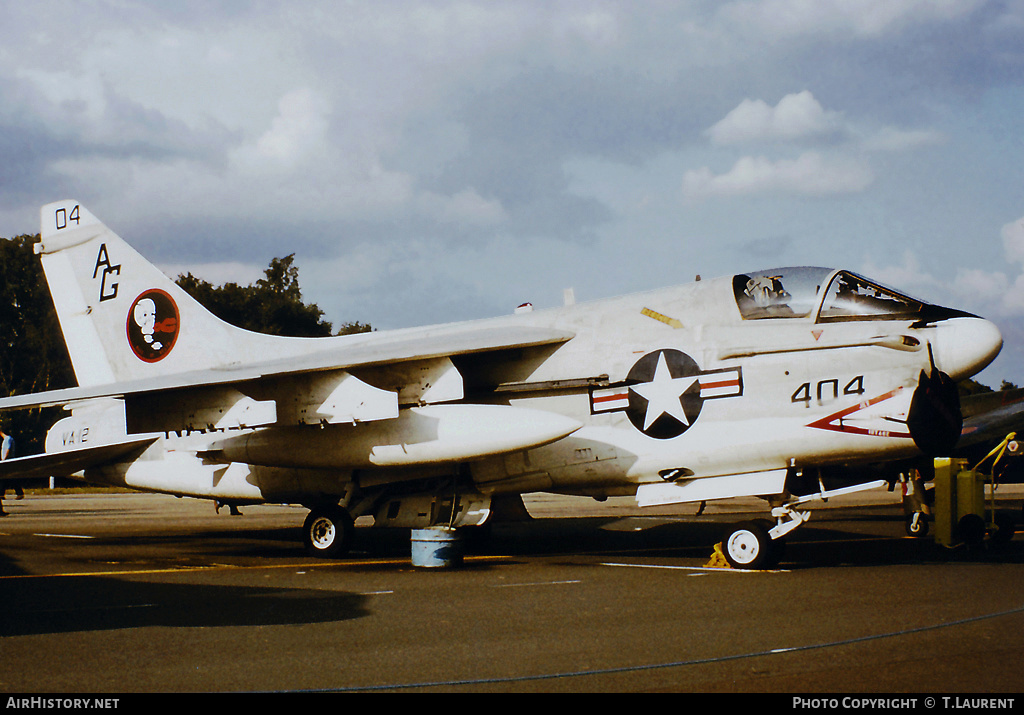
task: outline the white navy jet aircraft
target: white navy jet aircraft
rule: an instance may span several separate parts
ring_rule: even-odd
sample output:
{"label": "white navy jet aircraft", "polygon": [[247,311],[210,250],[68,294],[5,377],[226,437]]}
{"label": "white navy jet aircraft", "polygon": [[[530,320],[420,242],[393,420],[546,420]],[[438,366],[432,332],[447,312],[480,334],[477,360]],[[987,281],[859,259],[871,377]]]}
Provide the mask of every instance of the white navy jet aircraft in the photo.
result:
{"label": "white navy jet aircraft", "polygon": [[323,338],[289,338],[250,333],[218,320],[74,200],[42,207],[40,255],[79,387],[0,399],[0,410],[62,404],[71,413],[48,432],[45,453],[0,464],[0,478],[74,475],[92,482],[236,504],[289,503],[309,508],[303,535],[309,551],[326,557],[345,553],[356,517],[371,516],[373,526],[451,529],[484,524],[505,496],[545,492],[596,497],[633,496],[643,506],[754,496],[764,497],[773,518],[736,526],[722,542],[733,567],[758,568],[771,562],[779,540],[809,517],[802,504],[846,490],[873,487],[874,482],[827,492],[819,475],[857,465],[950,454],[963,423],[955,383],[982,370],[1003,346],[998,328],[980,317],[917,300],[846,270],[800,267],[754,272],[621,297],[469,322]]}

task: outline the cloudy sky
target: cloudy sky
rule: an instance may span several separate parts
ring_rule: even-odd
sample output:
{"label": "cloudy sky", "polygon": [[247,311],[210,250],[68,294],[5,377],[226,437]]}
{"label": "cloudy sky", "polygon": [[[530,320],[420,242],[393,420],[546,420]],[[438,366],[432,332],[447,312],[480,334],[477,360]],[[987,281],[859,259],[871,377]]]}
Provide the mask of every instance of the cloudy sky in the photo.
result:
{"label": "cloudy sky", "polygon": [[384,329],[505,314],[527,299],[539,307],[558,305],[568,287],[583,301],[714,276],[784,265],[833,265],[863,272],[920,297],[980,313],[1000,324],[1008,346],[980,379],[995,387],[1004,379],[1024,384],[1024,0],[583,0],[156,2],[121,0],[39,0],[0,3],[0,237],[37,232],[41,204],[75,198],[171,275],[189,270],[214,282],[256,280],[273,257],[295,253],[304,294],[337,323],[356,320]]}

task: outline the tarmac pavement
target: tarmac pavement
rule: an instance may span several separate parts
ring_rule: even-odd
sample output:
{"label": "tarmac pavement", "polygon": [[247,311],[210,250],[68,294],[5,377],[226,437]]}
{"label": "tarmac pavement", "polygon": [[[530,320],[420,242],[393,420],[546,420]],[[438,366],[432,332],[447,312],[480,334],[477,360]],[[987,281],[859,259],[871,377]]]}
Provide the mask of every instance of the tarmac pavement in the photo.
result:
{"label": "tarmac pavement", "polygon": [[[430,570],[411,566],[409,532],[358,528],[355,548],[346,559],[323,561],[306,557],[298,539],[305,510],[284,506],[247,507],[236,517],[198,500],[139,494],[27,496],[24,501],[4,501],[11,515],[0,522],[0,692],[9,693],[151,694],[155,693],[522,692],[866,693],[940,695],[1021,692],[1020,635],[1024,630],[1024,534],[1001,548],[943,548],[931,540],[906,537],[898,493],[879,491],[845,496],[813,508],[811,521],[793,532],[779,569],[755,572],[707,567],[713,548],[729,523],[764,512],[760,500],[709,503],[700,517],[693,506],[640,510],[627,499],[604,502],[539,494],[527,500],[530,521],[494,525],[487,539],[474,542],[460,567]],[[999,507],[1019,516],[1024,493],[1018,486],[999,490]]]}

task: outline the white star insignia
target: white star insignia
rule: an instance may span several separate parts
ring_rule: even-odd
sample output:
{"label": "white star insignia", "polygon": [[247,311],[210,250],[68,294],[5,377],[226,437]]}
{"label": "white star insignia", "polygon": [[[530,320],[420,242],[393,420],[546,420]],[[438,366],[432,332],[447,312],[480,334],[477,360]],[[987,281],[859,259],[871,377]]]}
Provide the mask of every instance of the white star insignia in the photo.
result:
{"label": "white star insignia", "polygon": [[679,378],[673,378],[669,370],[664,353],[660,353],[654,377],[651,382],[634,385],[631,389],[648,401],[644,427],[645,432],[662,414],[667,414],[673,417],[686,426],[690,425],[683,409],[680,397],[698,380],[698,376],[690,376]]}

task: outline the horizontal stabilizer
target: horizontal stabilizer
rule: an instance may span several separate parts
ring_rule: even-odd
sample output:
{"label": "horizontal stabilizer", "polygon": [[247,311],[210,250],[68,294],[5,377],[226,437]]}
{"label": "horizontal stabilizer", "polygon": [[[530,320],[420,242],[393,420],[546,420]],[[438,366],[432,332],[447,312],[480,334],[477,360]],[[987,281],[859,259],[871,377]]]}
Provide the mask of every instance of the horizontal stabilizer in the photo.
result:
{"label": "horizontal stabilizer", "polygon": [[141,439],[58,452],[47,453],[11,459],[0,462],[0,481],[18,479],[60,477],[69,476],[86,469],[117,461],[127,455],[140,452],[158,439],[153,436]]}

